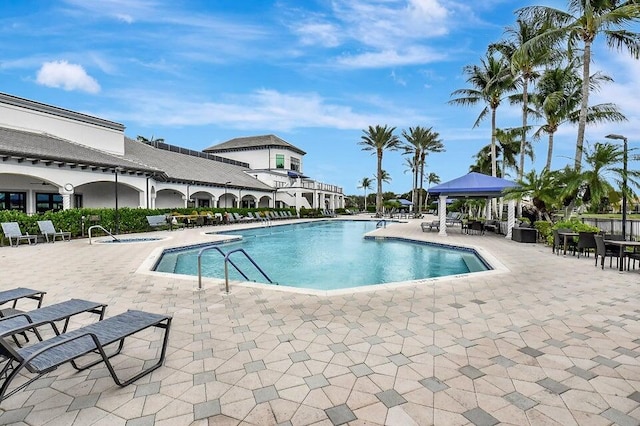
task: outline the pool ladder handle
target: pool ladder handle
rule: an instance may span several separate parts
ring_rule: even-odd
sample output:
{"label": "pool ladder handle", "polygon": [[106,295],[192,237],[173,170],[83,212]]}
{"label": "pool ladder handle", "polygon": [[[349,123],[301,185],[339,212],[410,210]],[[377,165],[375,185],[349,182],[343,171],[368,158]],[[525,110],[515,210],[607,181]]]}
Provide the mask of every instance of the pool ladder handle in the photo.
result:
{"label": "pool ladder handle", "polygon": [[376,225],[376,228],[382,228],[380,227],[386,228],[387,221],[384,219],[379,221],[378,221]]}
{"label": "pool ladder handle", "polygon": [[229,263],[243,276],[245,280],[249,281],[249,279],[230,258],[230,255],[237,252],[242,252],[245,256],[267,280],[270,284],[274,284],[268,276],[250,256],[243,248],[232,250],[225,254],[218,246],[207,246],[199,250],[198,255],[198,289],[202,290],[202,278],[201,269],[202,263],[201,258],[203,253],[210,250],[215,250],[224,257],[225,285],[225,290],[228,295],[229,291],[228,266]]}
{"label": "pool ladder handle", "polygon": [[120,241],[118,238],[113,235],[103,227],[100,225],[92,225],[92,226],[88,228],[88,233],[89,243],[91,246],[92,242],[92,235],[91,231],[95,228],[97,228],[101,230],[108,235],[112,237],[114,241]]}

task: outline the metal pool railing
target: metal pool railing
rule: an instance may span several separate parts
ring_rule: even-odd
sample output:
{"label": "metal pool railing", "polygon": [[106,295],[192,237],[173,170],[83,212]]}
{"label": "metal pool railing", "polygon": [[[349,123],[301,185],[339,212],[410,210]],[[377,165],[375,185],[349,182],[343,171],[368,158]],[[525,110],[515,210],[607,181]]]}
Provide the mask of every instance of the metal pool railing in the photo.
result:
{"label": "metal pool railing", "polygon": [[218,246],[207,246],[199,250],[198,255],[198,288],[202,290],[202,275],[201,271],[202,267],[202,254],[207,251],[212,250],[216,251],[224,257],[225,288],[226,293],[230,293],[229,292],[228,264],[231,264],[235,268],[238,273],[240,273],[245,280],[249,281],[248,276],[230,259],[230,255],[237,252],[241,252],[256,268],[269,283],[273,284],[272,280],[268,276],[260,267],[249,255],[245,250],[241,248],[229,251],[228,253],[224,253]]}

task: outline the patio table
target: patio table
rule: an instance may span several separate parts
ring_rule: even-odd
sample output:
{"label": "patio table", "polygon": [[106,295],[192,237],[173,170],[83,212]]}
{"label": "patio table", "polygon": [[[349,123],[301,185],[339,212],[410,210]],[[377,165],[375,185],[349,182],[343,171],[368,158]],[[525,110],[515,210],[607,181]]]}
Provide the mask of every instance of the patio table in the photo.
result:
{"label": "patio table", "polygon": [[618,263],[619,267],[619,271],[624,271],[624,254],[626,247],[640,247],[640,241],[632,241],[610,240],[604,240],[604,244],[612,246],[618,246],[619,248]]}
{"label": "patio table", "polygon": [[562,236],[563,238],[564,255],[566,256],[567,252],[568,242],[568,238],[573,237],[578,237],[579,235],[578,233],[574,232],[558,232],[558,235]]}

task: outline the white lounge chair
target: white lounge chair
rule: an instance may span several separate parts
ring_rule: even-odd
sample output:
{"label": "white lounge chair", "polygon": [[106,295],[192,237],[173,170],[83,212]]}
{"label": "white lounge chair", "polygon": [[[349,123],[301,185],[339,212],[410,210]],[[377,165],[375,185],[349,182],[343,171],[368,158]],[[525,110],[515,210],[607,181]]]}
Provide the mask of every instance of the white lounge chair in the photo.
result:
{"label": "white lounge chair", "polygon": [[47,242],[55,242],[56,237],[61,238],[64,242],[65,238],[69,241],[71,240],[71,232],[59,230],[57,232],[51,220],[45,220],[43,221],[37,221],[41,234],[44,235]]}
{"label": "white lounge chair", "polygon": [[13,246],[14,240],[17,247],[21,241],[26,241],[30,244],[33,242],[35,245],[37,242],[37,236],[35,235],[23,234],[17,222],[5,222],[1,224],[3,233],[9,240],[10,246]]}

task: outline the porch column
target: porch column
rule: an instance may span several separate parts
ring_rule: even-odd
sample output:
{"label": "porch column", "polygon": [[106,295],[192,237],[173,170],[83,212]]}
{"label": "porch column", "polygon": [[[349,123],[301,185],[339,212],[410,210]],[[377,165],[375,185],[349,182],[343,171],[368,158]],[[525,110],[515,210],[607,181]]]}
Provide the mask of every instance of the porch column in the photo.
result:
{"label": "porch column", "polygon": [[443,236],[447,236],[446,229],[446,207],[447,195],[439,195],[439,210],[438,215],[440,224],[439,231],[439,235]]}
{"label": "porch column", "polygon": [[74,190],[72,187],[69,191],[63,187],[59,189],[59,194],[61,194],[62,198],[63,210],[68,210],[72,208],[73,208],[71,200],[71,196],[74,194]]}
{"label": "porch column", "polygon": [[296,190],[295,195],[295,205],[296,211],[299,211],[302,205],[302,200],[301,202],[302,194],[300,190]]}
{"label": "porch column", "polygon": [[152,193],[150,196],[150,209],[155,209],[156,207],[156,199],[157,197],[155,193]]}
{"label": "porch column", "polygon": [[514,200],[509,200],[508,203],[508,211],[507,230],[505,238],[507,239],[511,239],[512,235],[512,230],[515,224],[515,205],[516,201]]}

